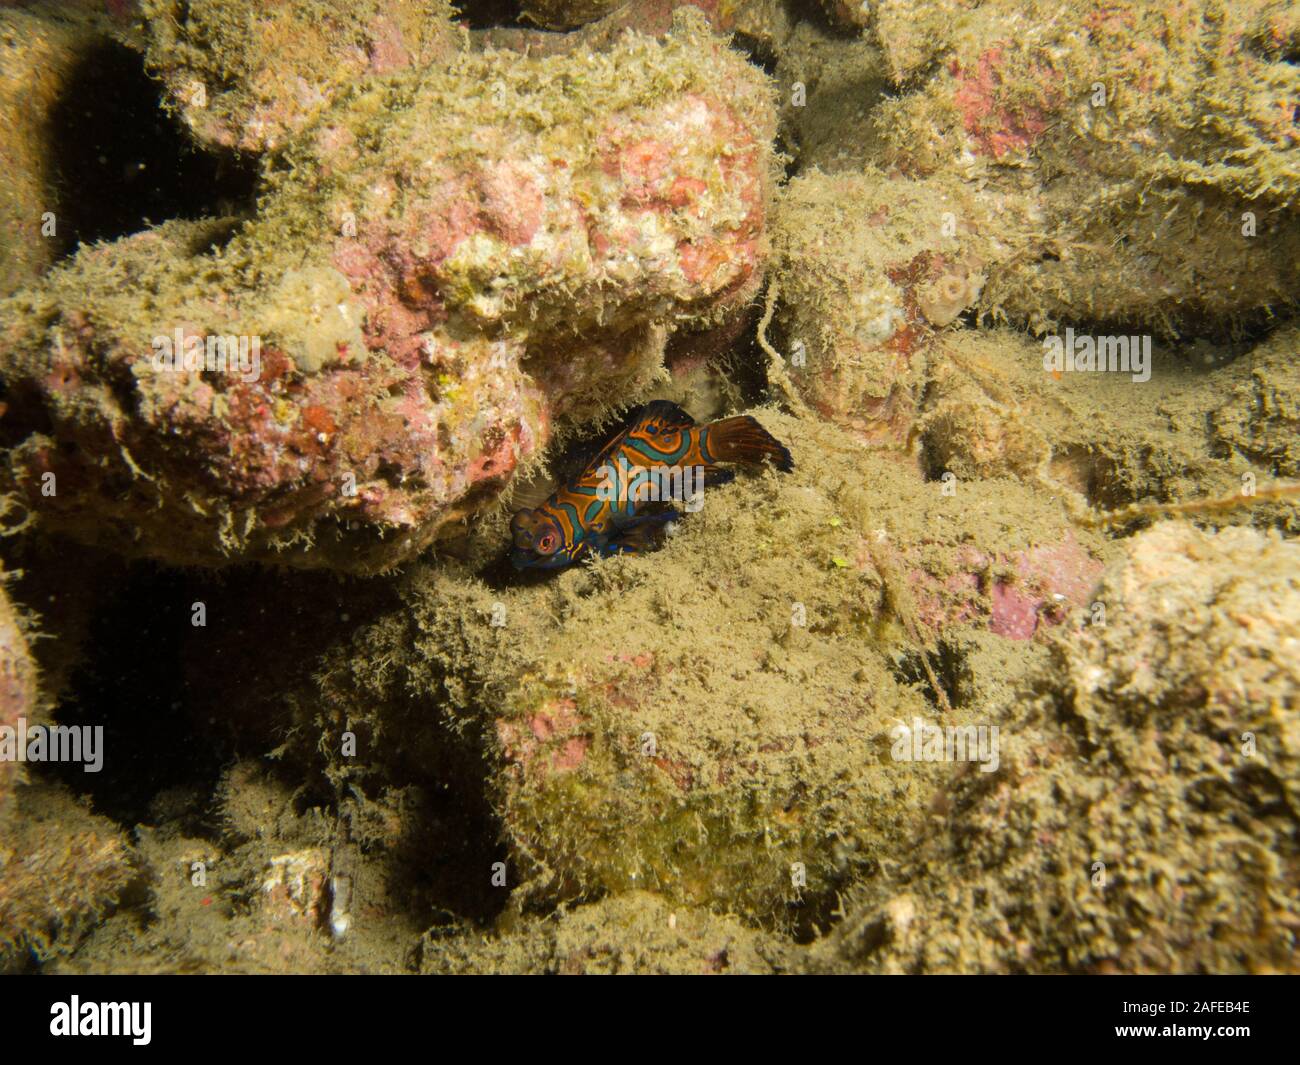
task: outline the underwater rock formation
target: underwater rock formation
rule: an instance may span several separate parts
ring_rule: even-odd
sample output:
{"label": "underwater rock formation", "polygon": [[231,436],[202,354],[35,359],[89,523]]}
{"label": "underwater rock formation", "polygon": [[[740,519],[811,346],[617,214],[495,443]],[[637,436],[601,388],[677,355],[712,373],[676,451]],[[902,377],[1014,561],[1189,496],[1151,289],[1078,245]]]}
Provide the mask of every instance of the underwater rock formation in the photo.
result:
{"label": "underwater rock formation", "polygon": [[[981,307],[1000,310],[1035,327],[1056,321],[1121,319],[1169,334],[1189,319],[1237,316],[1291,299],[1300,279],[1300,224],[1295,208],[1300,185],[1300,142],[1283,100],[1295,94],[1297,70],[1284,59],[1300,30],[1293,5],[1258,0],[1225,10],[1202,2],[1166,9],[1145,4],[983,5],[970,21],[956,22],[960,35],[940,74],[896,107],[882,106],[877,121],[892,132],[889,159],[905,169],[956,166],[973,154],[972,180],[987,175],[992,186],[1020,187],[1019,164],[1029,161],[1037,172],[1038,261],[1011,261],[991,272]],[[1056,28],[1083,23],[1086,35]],[[1065,22],[1050,16],[1070,8]]]}
{"label": "underwater rock formation", "polygon": [[268,5],[251,0],[142,0],[146,65],[165,83],[168,101],[201,144],[257,153],[282,147],[349,88],[369,76],[446,62],[466,43],[463,32],[451,22],[453,11],[447,0],[298,0]]}
{"label": "underwater rock formation", "polygon": [[1282,327],[1223,373],[1226,398],[1221,402],[1203,404],[1210,409],[1210,435],[1217,448],[1274,476],[1293,480],[1300,479],[1300,359],[1295,358],[1300,346],[1300,327]]}
{"label": "underwater rock formation", "polygon": [[948,783],[938,818],[887,882],[875,881],[859,888],[843,925],[814,950],[814,967],[879,971],[1294,972],[1300,920],[1296,810],[1300,793],[1300,578],[1297,544],[1247,528],[1207,533],[1181,523],[1164,523],[1134,537],[1097,592],[1104,609],[1056,643],[1041,697],[1004,706],[1002,766],[996,774],[965,773]]}
{"label": "underwater rock formation", "polygon": [[774,282],[779,286],[783,354],[798,393],[818,412],[855,431],[867,442],[901,450],[910,445],[926,370],[926,351],[935,333],[979,300],[985,265],[1005,253],[991,218],[980,217],[987,208],[974,192],[959,181],[898,179],[873,171],[856,174],[827,174],[814,170],[791,181],[780,194],[773,213]]}
{"label": "underwater rock formation", "polygon": [[[0,724],[8,743],[12,743],[21,722],[29,720],[34,724],[37,699],[36,670],[17,616],[5,592],[0,589]],[[6,757],[0,760],[0,831],[6,826],[13,793],[22,766],[13,756],[16,752],[6,750]]]}
{"label": "underwater rock formation", "polygon": [[[546,583],[494,588],[434,566],[418,566],[401,582],[404,605],[325,657],[315,671],[324,687],[300,706],[328,708],[320,719],[294,730],[313,752],[322,729],[331,748],[340,729],[356,734],[358,757],[336,759],[330,773],[372,793],[395,784],[450,781],[469,791],[482,779],[509,846],[508,887],[524,898],[586,897],[638,888],[759,921],[793,924],[824,906],[851,877],[893,859],[905,825],[920,816],[944,766],[892,757],[893,733],[900,720],[935,719],[921,656],[970,632],[1008,656],[1087,603],[1104,545],[1096,534],[1073,530],[1060,505],[1009,482],[962,483],[952,495],[939,483],[899,477],[899,466],[829,426],[763,412],[763,421],[796,455],[795,474],[766,473],[710,492],[659,552],[566,571]],[[963,702],[966,680],[956,677],[950,723],[967,723],[985,708]]]}
{"label": "underwater rock formation", "polygon": [[44,962],[71,951],[110,907],[131,878],[130,850],[118,827],[108,819],[91,814],[62,789],[43,784],[24,786],[20,791],[17,814],[0,835],[0,973],[22,970],[32,958]]}
{"label": "underwater rock formation", "polygon": [[649,892],[633,891],[568,911],[555,918],[525,920],[506,933],[490,937],[470,934],[454,939],[426,937],[420,972],[439,974],[558,974],[562,975],[641,974],[712,975],[732,973],[752,974],[785,972],[795,951],[781,938],[755,930],[733,919],[688,907],[674,907]]}
{"label": "underwater rock formation", "polygon": [[55,211],[57,195],[51,158],[54,154],[51,129],[53,113],[68,90],[74,71],[101,38],[92,20],[69,11],[54,19],[48,11],[31,11],[8,7],[0,8],[0,148],[0,171],[5,175],[0,190],[0,292],[1,298],[37,278],[53,261],[62,248]]}
{"label": "underwater rock formation", "polygon": [[[1016,0],[524,0],[459,10],[445,0],[79,1],[75,17],[27,0],[0,10],[0,159],[14,174],[0,212],[13,237],[0,256],[0,723],[104,724],[105,773],[0,762],[0,970],[238,972],[1085,972],[1293,970],[1300,924],[1300,672],[1300,430],[1297,89],[1295,4]],[[624,409],[667,397],[704,422],[748,411],[794,452],[793,471],[744,470],[666,525],[661,547],[545,573],[509,568],[509,511],[588,460]],[[1113,373],[1049,361],[1053,331],[1152,358]],[[31,227],[52,195],[92,224],[128,185],[144,195],[101,227],[60,224],[57,247]],[[103,157],[128,125],[154,133]]]}
{"label": "underwater rock formation", "polygon": [[942,334],[933,345],[923,410],[917,423],[929,469],[962,478],[1008,477],[1106,509],[1152,500],[1171,501],[1239,497],[1240,506],[1219,508],[1220,520],[1228,523],[1266,521],[1294,530],[1300,515],[1296,499],[1255,500],[1253,491],[1300,473],[1297,397],[1300,393],[1300,369],[1294,356],[1300,331],[1287,325],[1257,345],[1200,345],[1206,358],[1159,343],[1153,347],[1146,381],[1134,382],[1132,373],[1052,373],[1044,370],[1044,344],[1005,330],[958,331]]}
{"label": "underwater rock formation", "polygon": [[[1238,318],[1293,300],[1300,283],[1300,147],[1292,111],[1299,77],[1291,56],[1300,32],[1294,5],[1276,0],[1254,0],[1225,9],[1203,1],[1167,8],[1140,3],[1001,0],[977,5],[904,2],[878,5],[869,38],[840,45],[840,51],[858,49],[856,81],[841,74],[823,90],[814,85],[793,123],[815,150],[805,161],[838,170],[871,167],[916,180],[963,181],[974,196],[975,214],[957,220],[985,230],[1005,249],[987,268],[978,310],[1044,331],[1060,324],[1111,320],[1170,336],[1203,322]],[[834,136],[845,120],[875,101],[866,136]],[[810,77],[810,66],[793,57],[781,67],[783,90]],[[895,83],[889,95],[877,95],[882,64]]]}
{"label": "underwater rock formation", "polygon": [[406,560],[499,492],[520,463],[538,456],[558,418],[591,419],[659,374],[666,335],[678,325],[708,326],[741,311],[761,278],[774,114],[763,76],[705,30],[696,15],[661,43],[629,34],[608,54],[504,62],[492,55],[460,55],[440,68],[373,79],[321,115],[268,171],[258,214],[247,222],[172,222],[81,254],[0,308],[0,359],[8,395],[6,484],[52,529],[123,551],[186,564],[257,558],[368,573]]}

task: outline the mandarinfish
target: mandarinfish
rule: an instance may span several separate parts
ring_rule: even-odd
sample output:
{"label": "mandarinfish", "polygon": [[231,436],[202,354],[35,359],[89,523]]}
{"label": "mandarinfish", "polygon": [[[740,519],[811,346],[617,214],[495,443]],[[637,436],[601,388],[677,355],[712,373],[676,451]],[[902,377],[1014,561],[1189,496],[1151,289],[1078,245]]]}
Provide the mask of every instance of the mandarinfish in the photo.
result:
{"label": "mandarinfish", "polygon": [[768,459],[782,472],[794,469],[790,452],[751,416],[738,416],[699,426],[683,409],[668,401],[654,401],[639,410],[631,424],[608,443],[574,480],[559,489],[538,507],[517,511],[510,524],[514,543],[510,558],[516,569],[565,567],[592,553],[601,557],[644,550],[656,543],[661,530],[678,515],[670,501],[679,498],[691,509],[700,500],[700,489],[730,482],[736,474],[718,464],[735,462],[757,467]]}

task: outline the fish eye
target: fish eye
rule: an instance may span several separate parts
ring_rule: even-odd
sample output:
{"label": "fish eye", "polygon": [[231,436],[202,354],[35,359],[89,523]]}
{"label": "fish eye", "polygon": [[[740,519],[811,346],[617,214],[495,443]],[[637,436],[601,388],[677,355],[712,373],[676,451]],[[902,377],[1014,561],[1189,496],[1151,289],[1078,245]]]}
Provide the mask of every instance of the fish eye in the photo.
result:
{"label": "fish eye", "polygon": [[555,541],[555,534],[547,532],[536,542],[536,549],[542,553],[549,553],[554,549]]}

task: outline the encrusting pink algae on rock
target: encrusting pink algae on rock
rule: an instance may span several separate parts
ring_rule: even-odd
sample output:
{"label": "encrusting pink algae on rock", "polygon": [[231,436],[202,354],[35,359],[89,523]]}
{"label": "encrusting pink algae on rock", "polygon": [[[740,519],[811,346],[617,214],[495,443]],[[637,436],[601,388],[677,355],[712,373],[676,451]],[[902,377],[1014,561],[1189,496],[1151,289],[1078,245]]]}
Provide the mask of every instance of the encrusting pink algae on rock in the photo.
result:
{"label": "encrusting pink algae on rock", "polygon": [[1201,972],[1295,972],[1300,907],[1296,834],[1299,730],[1295,647],[1300,636],[1300,563],[1295,542],[1243,528],[1208,534],[1183,523],[1164,522],[1132,538],[1096,592],[1105,614],[1074,623],[1053,646],[1049,693],[1000,708],[1005,743],[1003,772],[957,774],[932,806],[936,816],[888,881],[878,880],[854,892],[843,923],[810,953],[811,968],[824,971]]}
{"label": "encrusting pink algae on rock", "polygon": [[452,22],[453,8],[444,0],[292,0],[263,6],[212,0],[144,0],[140,5],[146,62],[165,84],[167,101],[201,144],[258,152],[281,147],[348,88],[365,77],[447,62],[465,43],[463,32]]}
{"label": "encrusting pink algae on rock", "polygon": [[741,311],[761,280],[766,204],[772,179],[774,110],[763,76],[688,14],[662,42],[629,34],[609,53],[500,63],[489,55],[461,54],[439,65],[358,82],[291,141],[266,173],[257,215],[245,221],[172,222],[107,245],[93,247],[0,307],[0,350],[8,394],[6,486],[55,531],[186,565],[255,558],[362,572],[382,570],[411,557],[500,492],[519,465],[537,459],[560,419],[591,420],[660,374],[665,340],[679,326],[712,326]]}
{"label": "encrusting pink algae on rock", "polygon": [[[102,722],[108,735],[103,776],[0,762],[0,970],[266,972],[1270,972],[1296,969],[1300,526],[1300,331],[1297,18],[1294,4],[1035,0],[532,0],[459,9],[442,0],[114,0],[85,33],[37,1],[0,18],[17,76],[0,80],[0,111],[17,115],[36,68],[35,109],[49,116],[93,40],[150,84],[146,110],[214,169],[244,174],[187,209],[138,217],[64,256],[33,238],[33,211],[53,190],[50,127],[18,121],[0,156],[15,162],[14,192],[0,207],[19,238],[0,261],[0,724]],[[791,450],[794,469],[745,471],[669,524],[655,549],[522,576],[508,564],[507,512],[613,434],[622,411],[654,398],[678,403],[702,423],[746,411]],[[1101,342],[1153,341],[1143,372],[1057,372],[1043,356],[1054,331]]]}

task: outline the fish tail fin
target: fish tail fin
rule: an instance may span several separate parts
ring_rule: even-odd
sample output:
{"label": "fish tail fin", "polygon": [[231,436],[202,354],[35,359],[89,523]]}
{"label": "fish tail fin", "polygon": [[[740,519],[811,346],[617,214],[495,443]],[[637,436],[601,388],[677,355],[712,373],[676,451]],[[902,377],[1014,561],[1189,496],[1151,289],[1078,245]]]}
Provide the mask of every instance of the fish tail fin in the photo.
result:
{"label": "fish tail fin", "polygon": [[793,468],[793,461],[789,450],[774,437],[752,416],[744,415],[721,420],[708,427],[708,451],[716,461],[737,462],[757,465],[768,458],[778,469],[789,473]]}

